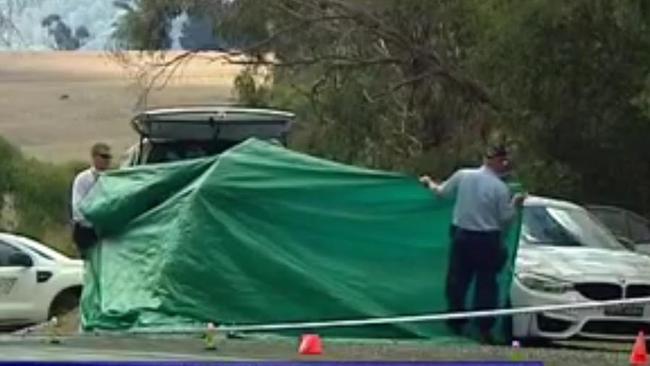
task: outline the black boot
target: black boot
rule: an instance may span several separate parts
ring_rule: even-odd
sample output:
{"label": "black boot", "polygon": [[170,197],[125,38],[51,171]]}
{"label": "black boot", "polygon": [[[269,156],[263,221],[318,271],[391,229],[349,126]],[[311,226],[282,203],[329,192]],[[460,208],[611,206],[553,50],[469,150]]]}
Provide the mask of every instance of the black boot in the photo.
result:
{"label": "black boot", "polygon": [[464,319],[452,319],[447,321],[447,326],[451,333],[457,336],[462,336],[464,332],[464,329],[466,322]]}

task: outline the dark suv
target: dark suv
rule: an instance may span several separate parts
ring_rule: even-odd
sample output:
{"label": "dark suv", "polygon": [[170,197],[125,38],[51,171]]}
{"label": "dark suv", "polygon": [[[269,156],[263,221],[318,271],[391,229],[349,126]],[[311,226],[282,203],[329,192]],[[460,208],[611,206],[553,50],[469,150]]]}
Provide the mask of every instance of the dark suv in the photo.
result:
{"label": "dark suv", "polygon": [[286,146],[288,134],[295,118],[294,114],[284,111],[269,109],[261,109],[226,106],[195,106],[191,107],[180,107],[152,109],[138,114],[131,121],[132,126],[141,139],[126,152],[121,163],[121,167],[160,163],[216,155],[252,137],[276,142]]}

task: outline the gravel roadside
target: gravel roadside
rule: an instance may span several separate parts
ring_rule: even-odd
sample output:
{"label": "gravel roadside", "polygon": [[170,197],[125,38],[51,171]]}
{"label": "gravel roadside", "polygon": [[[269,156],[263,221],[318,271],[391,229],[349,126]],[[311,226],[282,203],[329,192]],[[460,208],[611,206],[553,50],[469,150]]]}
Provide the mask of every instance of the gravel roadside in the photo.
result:
{"label": "gravel roadside", "polygon": [[104,360],[108,361],[131,360],[237,361],[278,360],[322,361],[326,360],[375,361],[510,361],[514,359],[525,361],[542,361],[544,365],[581,366],[585,365],[616,366],[629,364],[629,356],[632,345],[621,343],[579,343],[559,344],[545,348],[520,348],[467,345],[442,345],[429,342],[383,342],[373,343],[324,339],[324,354],[319,356],[300,356],[297,352],[298,341],[293,339],[219,339],[217,351],[205,351],[203,341],[197,336],[156,337],[102,336],[70,337],[62,338],[60,344],[49,344],[47,337],[30,335],[22,337],[8,336],[0,337],[0,360],[67,361],[81,361]]}

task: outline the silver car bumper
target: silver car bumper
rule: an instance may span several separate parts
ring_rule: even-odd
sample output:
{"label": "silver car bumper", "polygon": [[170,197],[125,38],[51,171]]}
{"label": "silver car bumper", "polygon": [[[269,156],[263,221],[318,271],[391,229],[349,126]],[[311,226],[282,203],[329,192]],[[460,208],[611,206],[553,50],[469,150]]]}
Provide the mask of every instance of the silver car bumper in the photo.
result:
{"label": "silver car bumper", "polygon": [[[513,316],[513,335],[518,338],[528,338],[567,339],[575,337],[608,340],[631,340],[637,337],[640,330],[650,335],[650,304],[649,304],[612,310],[607,310],[603,308],[595,308],[542,312],[543,313],[517,315]],[[567,292],[562,294],[549,294],[528,289],[515,279],[511,292],[512,303],[513,307],[527,307],[547,305],[558,305],[587,302],[591,301],[574,291]],[[627,310],[630,315],[619,315]],[[633,309],[637,312],[629,312]]]}

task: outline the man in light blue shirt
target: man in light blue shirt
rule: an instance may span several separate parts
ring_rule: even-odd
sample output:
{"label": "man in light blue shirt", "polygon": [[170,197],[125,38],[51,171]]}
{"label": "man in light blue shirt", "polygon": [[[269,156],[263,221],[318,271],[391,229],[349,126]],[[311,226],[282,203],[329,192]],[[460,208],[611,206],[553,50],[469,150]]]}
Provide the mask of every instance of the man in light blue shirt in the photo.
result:
{"label": "man in light blue shirt", "polygon": [[[512,197],[509,189],[502,178],[510,172],[510,163],[506,149],[502,147],[491,147],[486,152],[483,165],[479,168],[458,170],[442,184],[438,184],[425,175],[420,181],[440,196],[446,198],[456,198],[451,229],[452,244],[446,291],[450,312],[465,312],[465,299],[472,281],[476,281],[474,299],[474,310],[495,309],[498,299],[497,277],[507,258],[507,253],[502,242],[503,234],[518,208],[523,205],[525,195],[516,195]],[[495,321],[494,317],[479,318],[479,326],[483,341],[491,343],[490,331]],[[455,333],[461,333],[467,320],[459,319],[449,321],[449,325]]]}

